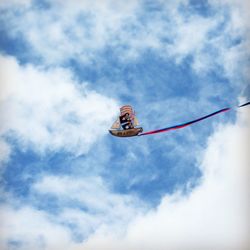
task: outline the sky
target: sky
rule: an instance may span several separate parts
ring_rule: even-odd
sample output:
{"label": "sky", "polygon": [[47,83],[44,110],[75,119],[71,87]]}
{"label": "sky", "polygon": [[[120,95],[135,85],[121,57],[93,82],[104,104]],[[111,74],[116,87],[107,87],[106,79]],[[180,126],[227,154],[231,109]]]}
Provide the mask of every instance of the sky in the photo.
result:
{"label": "sky", "polygon": [[66,250],[129,249],[137,250],[228,249],[249,249],[250,214],[249,174],[250,114],[249,107],[234,108],[230,111],[180,130],[146,136],[126,138],[114,138],[107,132],[119,114],[119,108],[125,104],[131,104],[144,131],[166,127],[189,121],[226,107],[234,107],[250,100],[249,70],[250,62],[250,27],[249,4],[244,0],[179,0],[175,1],[153,0],[117,0],[70,0],[0,0],[0,174],[0,249],[7,250]]}

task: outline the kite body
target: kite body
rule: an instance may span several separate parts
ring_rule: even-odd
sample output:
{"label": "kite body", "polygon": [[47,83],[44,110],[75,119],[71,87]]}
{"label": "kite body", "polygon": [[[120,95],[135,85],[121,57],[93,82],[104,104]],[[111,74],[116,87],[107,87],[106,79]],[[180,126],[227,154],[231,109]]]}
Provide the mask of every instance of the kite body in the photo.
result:
{"label": "kite body", "polygon": [[109,131],[112,135],[120,137],[127,137],[136,136],[143,131],[143,128],[142,127],[138,127],[139,123],[131,106],[129,105],[125,105],[120,108],[120,115],[114,123]]}
{"label": "kite body", "polygon": [[124,130],[109,130],[110,133],[115,136],[122,137],[129,137],[136,136],[144,130],[140,127],[141,128],[135,128]]}

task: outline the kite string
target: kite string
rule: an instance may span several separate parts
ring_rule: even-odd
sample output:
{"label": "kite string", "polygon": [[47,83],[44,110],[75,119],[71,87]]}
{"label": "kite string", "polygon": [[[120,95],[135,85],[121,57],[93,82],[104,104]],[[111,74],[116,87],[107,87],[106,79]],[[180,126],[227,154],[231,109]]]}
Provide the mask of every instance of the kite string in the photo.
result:
{"label": "kite string", "polygon": [[[201,121],[205,119],[209,118],[220,113],[226,112],[232,109],[231,107],[227,107],[229,108],[224,108],[207,115],[191,121],[184,123],[168,127],[160,129],[150,131],[139,134],[137,135],[140,136],[154,134],[163,132],[167,132],[173,130],[180,129],[188,126]],[[239,108],[249,105],[250,105],[250,102],[248,102],[238,106],[236,107]]]}

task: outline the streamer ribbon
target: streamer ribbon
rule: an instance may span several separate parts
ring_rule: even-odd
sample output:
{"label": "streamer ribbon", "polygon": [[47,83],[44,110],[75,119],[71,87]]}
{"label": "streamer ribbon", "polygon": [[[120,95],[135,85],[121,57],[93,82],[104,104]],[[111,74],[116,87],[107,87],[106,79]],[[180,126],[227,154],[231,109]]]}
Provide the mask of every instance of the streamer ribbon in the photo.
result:
{"label": "streamer ribbon", "polygon": [[[159,133],[166,132],[173,130],[175,130],[179,129],[184,128],[193,124],[201,121],[216,115],[222,113],[226,112],[234,108],[230,107],[227,107],[219,110],[207,115],[191,121],[188,121],[188,122],[176,125],[164,128],[150,131],[142,133],[137,136],[141,136],[148,135]],[[239,108],[249,105],[250,105],[250,101],[239,106],[236,107]]]}

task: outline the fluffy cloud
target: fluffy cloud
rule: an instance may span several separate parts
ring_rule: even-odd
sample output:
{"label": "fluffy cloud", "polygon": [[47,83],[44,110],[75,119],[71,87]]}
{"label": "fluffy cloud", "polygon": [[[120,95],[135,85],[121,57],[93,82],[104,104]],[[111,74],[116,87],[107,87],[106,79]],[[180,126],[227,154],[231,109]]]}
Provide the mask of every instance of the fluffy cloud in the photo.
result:
{"label": "fluffy cloud", "polygon": [[43,199],[50,196],[58,203],[59,211],[50,213],[49,211],[36,209],[37,208],[14,201],[9,196],[8,203],[0,206],[1,223],[0,228],[0,245],[1,249],[6,249],[17,246],[21,249],[71,249],[82,245],[85,239],[97,229],[106,230],[111,224],[113,229],[122,233],[126,226],[128,221],[135,217],[145,209],[144,205],[137,198],[130,195],[121,195],[113,193],[108,188],[101,178],[94,177],[82,178],[76,178],[65,176],[44,176],[41,180],[37,181],[32,188],[34,196],[32,199],[37,200],[42,195]]}
{"label": "fluffy cloud", "polygon": [[[212,12],[211,16],[204,16],[192,11],[187,0],[171,2],[159,1],[151,5],[144,2],[133,1],[119,2],[110,0],[104,1],[58,1],[48,3],[48,9],[29,7],[19,13],[22,18],[18,18],[11,12],[11,8],[6,10],[5,20],[10,20],[7,26],[12,37],[22,37],[31,46],[33,54],[40,56],[48,64],[63,63],[69,59],[73,59],[79,62],[94,62],[98,57],[98,53],[110,47],[119,59],[134,59],[141,55],[146,49],[151,49],[163,56],[179,62],[187,56],[192,55],[194,59],[193,66],[197,73],[207,72],[215,63],[221,66],[229,76],[236,69],[240,59],[244,56],[246,45],[249,41],[243,39],[239,45],[230,45],[230,40],[241,39],[246,33],[248,14],[243,10],[247,8],[243,1],[209,1],[208,5]],[[190,10],[189,16],[184,14],[181,9]],[[229,11],[225,14],[226,7]]]}
{"label": "fluffy cloud", "polygon": [[[128,217],[133,216],[134,211],[128,211],[133,206],[130,204],[140,204],[135,197],[123,195],[123,196],[118,195],[110,193],[107,187],[103,181],[100,177],[88,177],[79,179],[67,176],[63,177],[50,176],[46,176],[41,180],[33,185],[34,191],[40,194],[49,194],[59,198],[67,203],[71,201],[77,202],[88,211],[90,211],[96,214],[100,213],[103,221],[105,220],[105,216],[109,217],[113,217],[114,221],[116,217],[120,217],[120,221],[122,220],[127,221]],[[125,214],[123,209],[127,206],[126,210],[127,216]],[[118,215],[122,214],[124,218]]]}
{"label": "fluffy cloud", "polygon": [[80,62],[84,62],[95,59],[94,55],[117,39],[117,31],[122,31],[122,26],[132,18],[133,19],[137,4],[137,1],[130,0],[125,3],[107,0],[108,1],[58,1],[48,2],[48,7],[45,11],[43,8],[37,8],[32,5],[20,11],[21,19],[17,18],[10,7],[6,9],[5,20],[8,19],[10,28],[8,32],[12,37],[22,37],[30,46],[30,52],[41,57],[45,63],[54,65],[72,59],[76,60]]}
{"label": "fluffy cloud", "polygon": [[17,209],[11,206],[6,205],[0,207],[1,220],[0,235],[0,245],[1,249],[13,249],[17,248],[22,250],[27,249],[66,249],[69,245],[70,239],[70,235],[68,229],[60,225],[53,223],[47,214],[42,211],[37,210],[27,206]]}
{"label": "fluffy cloud", "polygon": [[201,164],[204,174],[200,185],[187,196],[184,196],[179,193],[164,197],[161,203],[157,209],[148,213],[144,216],[139,217],[130,224],[125,238],[114,236],[113,231],[106,232],[105,237],[103,232],[98,233],[94,236],[90,238],[86,245],[86,249],[157,249],[192,249],[196,248],[203,249],[246,249],[249,245],[249,208],[250,202],[249,197],[249,157],[247,151],[249,147],[249,128],[250,124],[249,113],[247,109],[239,112],[239,118],[237,124],[233,125],[220,126],[215,134],[211,136]]}
{"label": "fluffy cloud", "polygon": [[88,151],[89,148],[98,138],[106,133],[118,108],[116,101],[90,90],[87,83],[78,84],[73,78],[69,71],[58,68],[45,71],[34,67],[30,65],[24,66],[19,65],[14,58],[0,56],[1,74],[1,91],[0,100],[1,104],[0,108],[1,118],[0,134],[16,139],[21,144],[24,149],[30,146],[37,152],[43,153],[46,150],[65,150],[73,153],[77,155]]}

